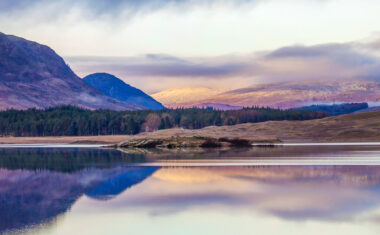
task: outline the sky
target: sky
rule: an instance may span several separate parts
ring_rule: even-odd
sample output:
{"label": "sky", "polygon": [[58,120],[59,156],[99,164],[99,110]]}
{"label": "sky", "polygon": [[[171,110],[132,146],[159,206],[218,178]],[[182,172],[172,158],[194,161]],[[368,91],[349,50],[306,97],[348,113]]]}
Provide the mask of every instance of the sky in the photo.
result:
{"label": "sky", "polygon": [[350,80],[355,79],[380,79],[380,5],[378,0],[182,0],[8,0],[0,0],[0,31],[29,39],[49,46],[65,59],[73,70],[81,77],[94,72],[106,72],[116,75],[128,83],[151,93],[169,88],[199,86],[233,89],[260,83],[303,80],[338,79]]}

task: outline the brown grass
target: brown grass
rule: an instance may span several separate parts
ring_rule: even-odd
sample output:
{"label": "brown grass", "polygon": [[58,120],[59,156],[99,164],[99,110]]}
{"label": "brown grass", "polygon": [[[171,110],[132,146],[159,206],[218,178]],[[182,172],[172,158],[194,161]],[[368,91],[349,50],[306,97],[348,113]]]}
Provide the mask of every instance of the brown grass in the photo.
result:
{"label": "brown grass", "polygon": [[271,121],[259,123],[250,123],[231,126],[212,126],[197,130],[186,130],[178,128],[164,130],[148,133],[144,133],[134,136],[127,136],[127,139],[162,138],[173,136],[202,136],[215,138],[217,139],[221,138],[236,139],[234,138],[246,139],[252,142],[260,143],[263,142],[277,142],[281,141],[288,142],[308,142],[312,141],[327,142],[347,142],[380,141],[380,112],[363,113],[352,114],[315,120],[301,121]]}

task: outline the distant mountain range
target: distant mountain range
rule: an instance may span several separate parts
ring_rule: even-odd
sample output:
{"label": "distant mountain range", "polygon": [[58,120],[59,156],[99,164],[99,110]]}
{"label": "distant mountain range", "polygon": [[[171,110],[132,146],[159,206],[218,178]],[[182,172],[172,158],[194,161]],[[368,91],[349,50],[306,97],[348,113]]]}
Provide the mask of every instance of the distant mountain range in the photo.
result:
{"label": "distant mountain range", "polygon": [[[125,102],[108,96],[102,92],[87,84],[74,73],[61,57],[56,54],[52,49],[46,46],[14,36],[0,33],[0,110],[11,109],[44,108],[62,105],[73,105],[85,108],[92,109],[131,110],[137,110],[151,108],[163,107],[143,93],[139,93],[137,89],[130,87],[121,91],[129,92],[133,92],[134,99],[130,99]],[[141,95],[141,100],[138,99],[138,95]]]}
{"label": "distant mountain range", "polygon": [[367,81],[357,80],[355,81],[317,81],[287,82],[257,85],[244,88],[219,93],[207,88],[205,89],[197,88],[192,92],[193,89],[189,89],[185,96],[193,98],[186,100],[185,98],[180,102],[171,102],[180,99],[176,98],[182,93],[183,88],[176,90],[172,89],[151,95],[168,107],[203,107],[207,104],[213,104],[213,106],[236,107],[266,106],[274,108],[280,108],[284,109],[312,105],[312,104],[347,103],[375,102],[380,100],[380,84],[373,81]]}
{"label": "distant mountain range", "polygon": [[159,110],[165,108],[162,104],[158,102],[151,97],[140,90],[125,83],[118,78],[110,74],[104,73],[94,73],[83,78],[83,81],[97,89],[107,95],[118,100],[133,104],[136,104],[147,108],[148,109]]}
{"label": "distant mountain range", "polygon": [[183,104],[192,103],[196,103],[200,101],[200,100],[204,100],[219,94],[226,91],[226,90],[208,88],[204,87],[197,87],[193,88],[191,87],[189,88],[177,88],[165,90],[151,95],[152,97],[160,102],[166,106],[167,105],[174,107],[179,107]]}

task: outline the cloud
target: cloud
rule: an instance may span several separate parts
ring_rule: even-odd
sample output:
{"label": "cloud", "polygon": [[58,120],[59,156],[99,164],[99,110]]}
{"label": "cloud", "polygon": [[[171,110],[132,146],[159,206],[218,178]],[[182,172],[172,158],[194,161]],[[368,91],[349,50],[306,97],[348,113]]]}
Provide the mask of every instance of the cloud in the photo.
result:
{"label": "cloud", "polygon": [[242,63],[236,63],[232,61],[229,63],[216,63],[211,60],[206,63],[194,62],[184,59],[178,58],[173,56],[157,54],[149,54],[141,57],[123,58],[113,57],[68,57],[67,59],[71,65],[77,66],[84,70],[93,70],[100,69],[104,71],[112,71],[121,72],[127,76],[171,77],[180,79],[183,78],[220,78],[232,76],[245,69],[249,65]]}
{"label": "cloud", "polygon": [[72,69],[81,77],[97,72],[105,72],[113,74],[123,80],[127,83],[140,88],[149,93],[157,92],[166,89],[176,87],[206,87],[223,88],[226,84],[230,84],[229,87],[236,88],[243,86],[248,85],[245,79],[236,80],[234,77],[242,71],[248,66],[252,65],[236,61],[220,61],[207,58],[180,58],[172,56],[159,54],[149,54],[149,55],[130,57],[69,57],[65,58]]}
{"label": "cloud", "polygon": [[0,0],[0,27],[2,31],[49,45],[62,55],[121,56],[134,56],[144,54],[168,54],[184,57],[207,56],[219,56],[224,54],[245,53],[253,51],[272,50],[276,48],[299,43],[307,45],[353,41],[366,37],[380,28],[379,14],[380,6],[376,0],[369,0],[365,3],[353,0],[239,0],[47,0]]}
{"label": "cloud", "polygon": [[333,44],[327,44],[312,46],[296,46],[284,47],[276,50],[266,55],[267,60],[268,59],[293,58],[298,59],[309,59],[328,58],[331,60],[337,61],[344,64],[351,65],[358,65],[371,64],[376,63],[377,59],[371,56],[364,54],[357,50],[350,44],[341,44],[335,43]]}
{"label": "cloud", "polygon": [[261,65],[260,75],[268,79],[275,80],[299,80],[322,79],[365,79],[380,80],[380,58],[374,54],[370,53],[368,49],[373,46],[370,43],[366,44],[350,43],[336,44],[326,44],[311,46],[304,46],[300,45],[285,47],[281,48],[269,53],[259,60]]}
{"label": "cloud", "polygon": [[168,77],[179,77],[177,78],[186,77],[194,78],[201,77],[208,77],[212,78],[221,77],[225,77],[233,75],[241,71],[244,65],[238,64],[226,64],[214,66],[210,65],[192,64],[179,64],[170,63],[166,64],[155,64],[133,65],[114,65],[109,67],[108,69],[125,70],[128,74],[132,75],[147,76],[155,76],[159,77],[163,76]]}
{"label": "cloud", "polygon": [[310,46],[301,45],[289,46],[266,52],[243,55],[228,55],[216,57],[183,58],[162,54],[152,54],[136,57],[73,57],[67,58],[69,63],[73,66],[74,70],[84,76],[91,72],[107,72],[116,74],[134,83],[138,83],[140,87],[150,90],[161,87],[168,88],[182,86],[204,86],[228,89],[235,86],[247,86],[251,84],[293,81],[316,80],[342,80],[363,79],[380,81],[380,58],[364,49],[374,47],[371,43],[364,44],[350,43],[335,43]]}
{"label": "cloud", "polygon": [[368,44],[368,45],[371,49],[380,50],[380,39],[378,40],[373,41],[369,43]]}
{"label": "cloud", "polygon": [[192,6],[207,5],[212,5],[216,3],[220,3],[238,5],[247,3],[258,2],[259,0],[204,0],[63,0],[59,1],[43,0],[37,0],[33,1],[27,0],[2,0],[0,3],[0,12],[10,14],[18,12],[36,11],[36,8],[43,9],[52,9],[45,6],[52,5],[59,6],[56,13],[61,14],[65,14],[68,9],[78,8],[92,17],[109,15],[117,18],[120,14],[125,13],[132,15],[142,12],[152,12],[167,7],[175,7],[183,10],[191,8]]}

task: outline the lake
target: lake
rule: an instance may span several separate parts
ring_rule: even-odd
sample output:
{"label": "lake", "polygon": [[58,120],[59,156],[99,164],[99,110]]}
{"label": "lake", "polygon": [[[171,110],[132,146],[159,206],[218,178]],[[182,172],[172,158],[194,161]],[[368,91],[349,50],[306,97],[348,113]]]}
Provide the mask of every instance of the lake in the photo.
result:
{"label": "lake", "polygon": [[69,234],[272,234],[380,234],[380,146],[369,144],[364,146],[354,145],[296,145],[246,149],[224,150],[186,150],[168,151],[99,149],[88,146],[0,146],[0,234],[44,234],[48,235]]}

